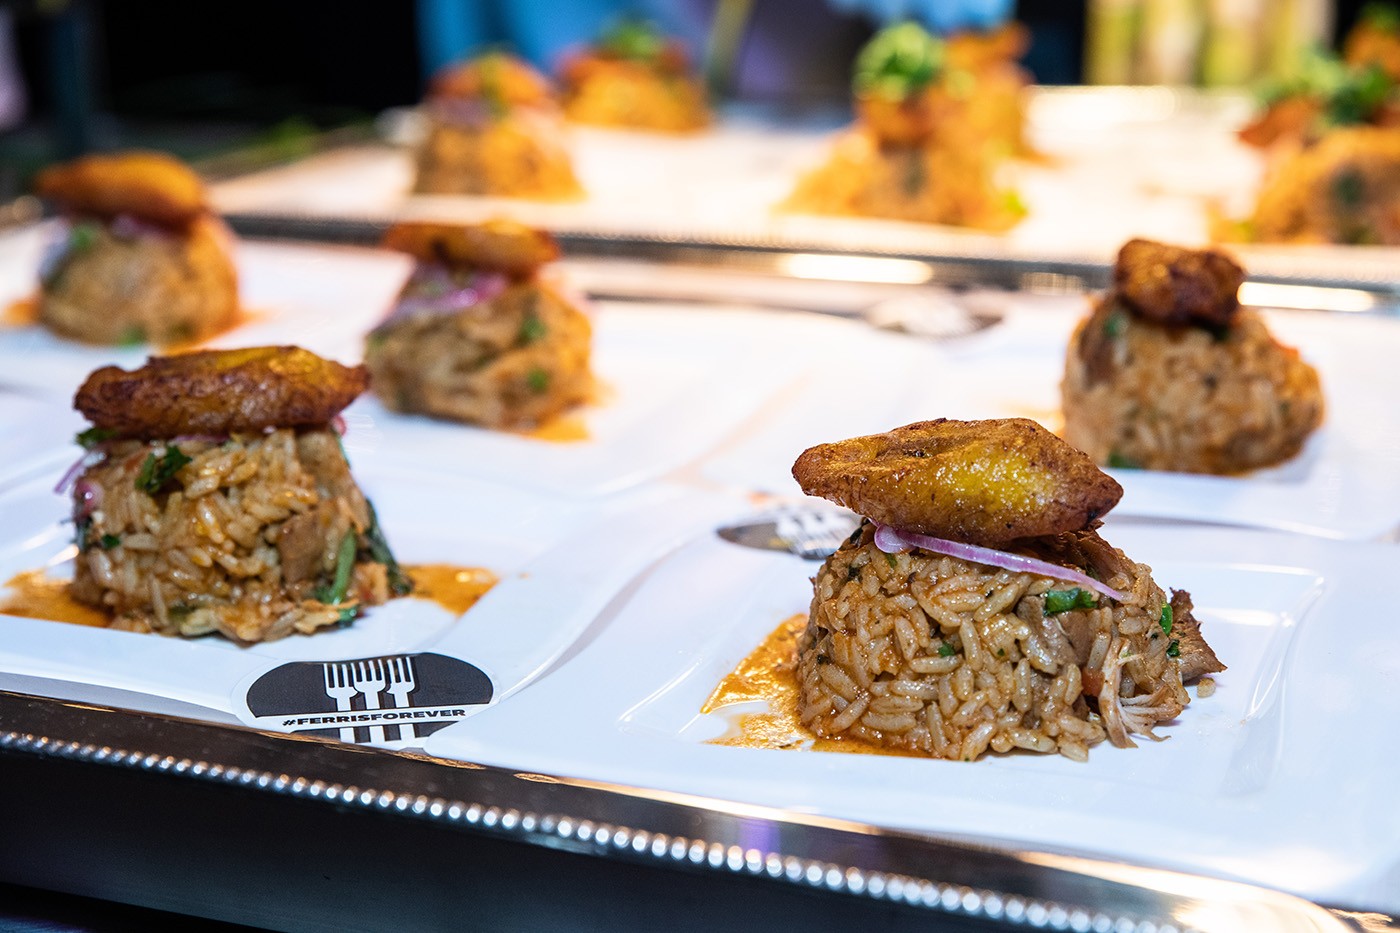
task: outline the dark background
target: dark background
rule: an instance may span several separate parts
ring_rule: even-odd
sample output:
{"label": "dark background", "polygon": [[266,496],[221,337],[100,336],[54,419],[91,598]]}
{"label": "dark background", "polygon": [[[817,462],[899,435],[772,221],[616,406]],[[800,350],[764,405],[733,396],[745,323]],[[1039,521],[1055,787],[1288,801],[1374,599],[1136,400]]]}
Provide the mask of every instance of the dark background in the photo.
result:
{"label": "dark background", "polygon": [[[414,3],[377,0],[241,0],[238,4],[213,0],[30,0],[6,4],[15,16],[19,59],[30,99],[26,123],[0,137],[0,163],[15,173],[15,164],[72,154],[74,146],[156,145],[192,158],[246,141],[287,140],[314,130],[368,122],[384,108],[416,102],[423,88]],[[1025,62],[1040,83],[1074,84],[1081,74],[1085,4],[1063,0],[1020,0],[1016,15],[1031,27],[1036,40]],[[1337,34],[1350,27],[1363,0],[1338,0]],[[870,33],[869,23],[848,17],[853,44]],[[87,115],[85,127],[74,126],[73,109]],[[756,0],[755,11],[761,14],[767,0]]]}

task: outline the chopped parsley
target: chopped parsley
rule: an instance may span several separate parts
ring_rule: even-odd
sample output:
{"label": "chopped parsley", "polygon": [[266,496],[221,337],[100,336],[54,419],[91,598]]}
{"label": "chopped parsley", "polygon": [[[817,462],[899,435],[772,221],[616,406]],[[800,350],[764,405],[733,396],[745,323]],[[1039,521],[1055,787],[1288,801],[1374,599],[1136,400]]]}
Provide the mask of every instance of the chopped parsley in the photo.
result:
{"label": "chopped parsley", "polygon": [[886,561],[891,570],[897,569],[898,563],[896,555],[892,554],[885,554]]}
{"label": "chopped parsley", "polygon": [[115,436],[117,432],[112,429],[96,427],[92,427],[78,433],[75,438],[76,442],[85,449],[90,450]]}
{"label": "chopped parsley", "polygon": [[542,394],[548,390],[551,379],[550,374],[547,370],[537,367],[530,369],[526,375],[526,382],[530,390],[538,394]]}
{"label": "chopped parsley", "polygon": [[1169,657],[1176,658],[1180,656],[1179,640],[1173,639],[1169,644],[1166,653]]}
{"label": "chopped parsley", "polygon": [[951,657],[957,653],[955,647],[950,643],[945,641],[939,646],[938,651],[939,657],[946,658]]}
{"label": "chopped parsley", "polygon": [[1093,592],[1082,588],[1077,587],[1067,590],[1051,590],[1045,594],[1044,613],[1049,616],[1077,609],[1083,609],[1094,608],[1097,604],[1097,598]]}
{"label": "chopped parsley", "polygon": [[1174,615],[1173,610],[1170,604],[1165,604],[1162,608],[1159,618],[1159,625],[1163,633],[1168,635],[1171,633],[1174,619]]}
{"label": "chopped parsley", "polygon": [[159,458],[154,452],[148,454],[139,471],[135,481],[136,489],[155,496],[171,481],[182,467],[191,462],[191,458],[182,453],[178,447],[170,444]]}
{"label": "chopped parsley", "polygon": [[119,536],[111,534],[103,534],[99,540],[100,546],[105,550],[110,550],[120,545],[121,541]]}

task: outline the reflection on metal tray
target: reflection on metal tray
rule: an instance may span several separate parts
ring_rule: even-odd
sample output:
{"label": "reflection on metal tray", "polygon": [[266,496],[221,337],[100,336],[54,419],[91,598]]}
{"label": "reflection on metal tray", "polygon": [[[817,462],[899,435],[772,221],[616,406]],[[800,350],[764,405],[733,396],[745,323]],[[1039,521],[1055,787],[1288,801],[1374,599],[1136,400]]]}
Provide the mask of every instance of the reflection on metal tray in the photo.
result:
{"label": "reflection on metal tray", "polygon": [[[1215,218],[1247,216],[1263,167],[1258,154],[1239,143],[1234,131],[1248,117],[1253,103],[1244,95],[1157,88],[1033,88],[1028,109],[1028,136],[1044,159],[1007,164],[1004,181],[1028,207],[1027,218],[1006,234],[896,221],[792,213],[779,208],[802,173],[822,161],[841,123],[730,109],[710,131],[680,138],[575,127],[571,133],[576,169],[589,195],[579,202],[544,203],[498,198],[414,195],[411,191],[414,112],[401,113],[383,142],[343,136],[295,160],[243,160],[241,174],[219,165],[214,203],[249,229],[259,223],[310,232],[318,221],[388,221],[402,218],[473,219],[505,213],[557,232],[580,248],[653,258],[695,249],[701,257],[805,253],[915,260],[937,269],[940,282],[1013,287],[1097,287],[1120,243],[1135,235],[1185,243],[1207,241]],[[1400,250],[1382,247],[1246,245],[1238,248],[1256,280],[1351,288],[1392,295],[1400,287],[1395,274]]]}
{"label": "reflection on metal tray", "polygon": [[[486,927],[504,911],[520,926],[568,916],[574,929],[619,928],[614,911],[626,903],[622,929],[674,907],[680,886],[693,913],[667,924],[674,930],[702,929],[743,917],[745,924],[848,921],[905,930],[941,917],[945,924],[1095,931],[1335,931],[1384,928],[1385,918],[1328,911],[1295,897],[1245,885],[1046,852],[1014,851],[719,801],[510,771],[452,761],[0,692],[0,787],[7,830],[0,839],[0,880],[241,922],[343,929],[432,927],[435,918],[473,916]],[[285,888],[290,882],[299,894],[272,906],[246,891]],[[295,830],[294,852],[277,842]],[[73,839],[82,838],[83,858],[73,858]],[[589,909],[610,911],[604,924]],[[595,884],[606,864],[608,885]]]}

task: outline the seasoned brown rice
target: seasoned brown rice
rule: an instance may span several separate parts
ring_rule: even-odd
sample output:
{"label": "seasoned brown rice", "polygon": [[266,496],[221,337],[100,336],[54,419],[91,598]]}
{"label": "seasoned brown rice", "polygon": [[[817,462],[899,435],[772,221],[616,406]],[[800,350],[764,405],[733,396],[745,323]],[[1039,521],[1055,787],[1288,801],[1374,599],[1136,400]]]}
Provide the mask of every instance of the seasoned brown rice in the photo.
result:
{"label": "seasoned brown rice", "polygon": [[986,753],[1021,749],[1085,760],[1089,747],[1107,738],[1116,745],[1132,745],[1130,734],[1153,736],[1153,725],[1173,718],[1189,703],[1167,629],[1170,610],[1185,623],[1190,613],[1189,597],[1179,592],[1169,601],[1145,565],[1134,563],[1089,530],[1039,541],[1035,556],[1102,574],[1103,581],[1126,595],[1121,602],[1099,597],[1096,606],[1046,614],[1047,593],[1070,589],[1070,584],[919,550],[887,555],[874,544],[872,527],[868,522],[819,569],[808,624],[798,647],[799,716],[818,737],[851,737],[880,746],[922,752],[939,758],[973,760]]}
{"label": "seasoned brown rice", "polygon": [[71,592],[76,600],[114,613],[114,628],[191,636],[218,632],[242,644],[265,641],[349,622],[359,606],[382,603],[392,591],[406,591],[375,523],[374,512],[352,479],[336,434],[327,429],[298,431],[283,428],[262,434],[217,438],[109,442],[102,460],[85,471],[73,490],[79,550]]}
{"label": "seasoned brown rice", "polygon": [[1257,310],[1240,308],[1228,329],[1217,331],[1195,326],[1172,328],[1139,318],[1108,298],[1078,327],[1070,343],[1062,389],[1066,440],[1103,465],[1201,473],[1229,474],[1279,463],[1296,455],[1323,417],[1323,402],[1318,374],[1291,349],[1275,341]]}

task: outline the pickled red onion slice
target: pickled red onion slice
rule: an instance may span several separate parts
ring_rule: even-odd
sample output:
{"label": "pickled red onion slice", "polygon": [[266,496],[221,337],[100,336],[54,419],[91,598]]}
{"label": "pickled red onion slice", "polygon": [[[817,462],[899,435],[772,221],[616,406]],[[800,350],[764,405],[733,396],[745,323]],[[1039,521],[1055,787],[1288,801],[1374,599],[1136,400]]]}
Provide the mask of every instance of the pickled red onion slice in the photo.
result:
{"label": "pickled red onion slice", "polygon": [[886,525],[875,523],[874,542],[881,551],[892,554],[916,548],[1011,571],[1029,573],[1075,583],[1109,598],[1120,601],[1126,598],[1124,594],[1081,572],[1037,559],[980,546],[898,530]]}

